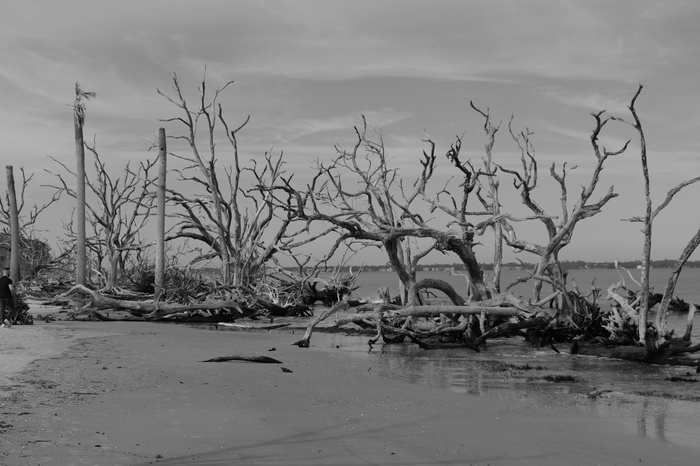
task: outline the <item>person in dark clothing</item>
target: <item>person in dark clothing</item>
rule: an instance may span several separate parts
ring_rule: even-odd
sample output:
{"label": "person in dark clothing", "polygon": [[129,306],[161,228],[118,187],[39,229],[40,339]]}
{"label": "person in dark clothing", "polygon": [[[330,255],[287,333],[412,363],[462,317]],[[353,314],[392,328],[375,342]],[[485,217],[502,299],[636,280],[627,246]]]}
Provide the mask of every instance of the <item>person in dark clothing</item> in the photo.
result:
{"label": "person in dark clothing", "polygon": [[5,317],[5,309],[9,310],[13,308],[13,283],[9,276],[9,269],[5,267],[0,278],[0,322],[2,322],[2,327],[10,327],[10,322]]}

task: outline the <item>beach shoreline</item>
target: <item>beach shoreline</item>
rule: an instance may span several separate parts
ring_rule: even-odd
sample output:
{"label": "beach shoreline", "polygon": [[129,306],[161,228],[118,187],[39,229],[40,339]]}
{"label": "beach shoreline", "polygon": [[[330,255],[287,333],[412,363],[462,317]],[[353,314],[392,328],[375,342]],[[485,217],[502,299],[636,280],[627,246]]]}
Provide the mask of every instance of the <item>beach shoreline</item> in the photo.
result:
{"label": "beach shoreline", "polygon": [[[522,464],[552,465],[569,464],[696,464],[700,449],[629,434],[613,420],[590,415],[575,406],[543,407],[538,400],[516,394],[517,403],[436,389],[373,375],[371,361],[351,357],[342,347],[332,350],[315,348],[313,343],[326,337],[316,334],[308,350],[291,345],[302,336],[303,330],[255,331],[208,330],[186,325],[133,322],[60,321],[5,329],[2,335],[0,455],[0,464],[113,465],[157,464],[258,465],[450,464],[499,465]],[[241,362],[208,363],[206,359],[230,355],[274,357],[280,364]]]}

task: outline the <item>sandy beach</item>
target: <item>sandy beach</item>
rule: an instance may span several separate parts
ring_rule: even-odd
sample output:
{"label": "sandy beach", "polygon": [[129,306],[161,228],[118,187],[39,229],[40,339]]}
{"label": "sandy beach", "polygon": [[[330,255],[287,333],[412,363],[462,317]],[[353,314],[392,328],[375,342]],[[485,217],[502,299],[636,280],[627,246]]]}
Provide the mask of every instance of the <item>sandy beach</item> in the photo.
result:
{"label": "sandy beach", "polygon": [[[342,347],[320,350],[313,345],[329,335],[314,335],[311,348],[303,349],[291,345],[301,337],[301,330],[249,331],[211,330],[176,324],[61,321],[2,329],[0,341],[0,465],[126,465],[149,464],[176,465],[544,465],[693,465],[698,463],[700,448],[627,433],[614,419],[602,419],[574,403],[547,407],[531,397],[517,398],[518,402],[441,390],[375,375],[369,361],[351,357]],[[274,357],[282,364],[201,361],[231,355]]]}

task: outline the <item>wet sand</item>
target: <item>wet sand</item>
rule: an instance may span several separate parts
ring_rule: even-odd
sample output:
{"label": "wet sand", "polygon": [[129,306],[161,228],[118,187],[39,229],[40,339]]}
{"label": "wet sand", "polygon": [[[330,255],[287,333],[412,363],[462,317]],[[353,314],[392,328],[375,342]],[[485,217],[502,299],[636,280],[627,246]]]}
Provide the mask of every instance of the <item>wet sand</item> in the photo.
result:
{"label": "wet sand", "polygon": [[[0,463],[10,465],[122,465],[145,464],[180,465],[465,465],[610,465],[643,464],[697,465],[700,449],[637,436],[626,431],[615,419],[596,417],[572,404],[552,407],[528,397],[503,399],[468,395],[402,382],[373,374],[371,361],[352,357],[341,348],[326,350],[312,347],[328,335],[314,335],[311,348],[301,349],[291,344],[301,338],[302,331],[214,331],[173,324],[61,321],[2,329],[0,343]],[[233,355],[274,357],[282,364],[240,362],[204,363],[205,359]]]}

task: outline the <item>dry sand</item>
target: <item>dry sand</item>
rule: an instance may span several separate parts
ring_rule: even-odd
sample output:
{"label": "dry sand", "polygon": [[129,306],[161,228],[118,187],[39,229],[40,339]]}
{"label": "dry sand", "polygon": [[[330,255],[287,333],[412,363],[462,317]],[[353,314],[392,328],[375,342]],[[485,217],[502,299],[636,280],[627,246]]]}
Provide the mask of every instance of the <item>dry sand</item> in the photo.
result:
{"label": "dry sand", "polygon": [[[506,465],[694,465],[700,463],[700,450],[633,435],[617,424],[566,406],[544,407],[528,397],[515,403],[410,384],[374,375],[369,361],[351,356],[341,348],[324,351],[312,345],[328,335],[314,335],[311,348],[301,349],[291,344],[302,336],[300,331],[211,331],[175,324],[82,322],[58,321],[0,330],[0,463],[10,465],[121,465],[144,464],[183,465]],[[243,362],[203,363],[205,359],[228,355],[272,356],[283,364],[263,364]]]}

